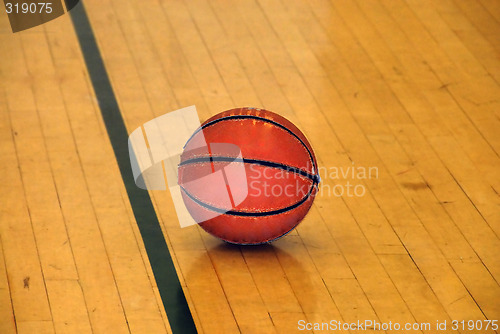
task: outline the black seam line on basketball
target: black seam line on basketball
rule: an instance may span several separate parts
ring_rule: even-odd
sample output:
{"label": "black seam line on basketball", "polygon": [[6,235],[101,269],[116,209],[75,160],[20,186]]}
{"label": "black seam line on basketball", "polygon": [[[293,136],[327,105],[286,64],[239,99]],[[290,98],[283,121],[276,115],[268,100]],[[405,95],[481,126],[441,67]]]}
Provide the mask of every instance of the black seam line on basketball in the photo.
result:
{"label": "black seam line on basketball", "polygon": [[193,158],[183,161],[178,165],[181,166],[202,162],[240,162],[244,163],[260,165],[268,167],[276,168],[302,175],[303,176],[308,178],[314,182],[319,183],[319,178],[317,174],[315,175],[309,173],[299,168],[290,166],[283,164],[264,160],[244,158],[236,158],[220,156],[213,156],[209,157],[201,157]]}
{"label": "black seam line on basketball", "polygon": [[269,119],[258,116],[250,115],[229,115],[209,122],[205,124],[201,127],[196,130],[187,141],[184,147],[186,146],[196,133],[205,128],[212,125],[225,120],[232,119],[254,119],[263,121],[274,125],[285,130],[299,141],[304,147],[307,151],[314,169],[316,167],[312,153],[302,139],[299,137],[292,131],[285,126],[279,123]]}
{"label": "black seam line on basketball", "polygon": [[173,334],[197,333],[196,328],[170,254],[150,197],[147,191],[138,188],[135,184],[130,164],[128,152],[128,134],[99,49],[82,1],[71,10],[70,14],[91,81],[107,131],[129,199],[136,220],[139,228],[169,322]]}
{"label": "black seam line on basketball", "polygon": [[306,196],[297,202],[291,205],[284,208],[270,211],[256,212],[249,212],[241,211],[227,210],[215,207],[209,204],[205,203],[191,195],[184,187],[180,187],[188,197],[201,206],[207,209],[218,213],[236,216],[259,217],[275,215],[287,212],[296,208],[303,204],[310,196],[314,188],[314,182],[310,188]]}

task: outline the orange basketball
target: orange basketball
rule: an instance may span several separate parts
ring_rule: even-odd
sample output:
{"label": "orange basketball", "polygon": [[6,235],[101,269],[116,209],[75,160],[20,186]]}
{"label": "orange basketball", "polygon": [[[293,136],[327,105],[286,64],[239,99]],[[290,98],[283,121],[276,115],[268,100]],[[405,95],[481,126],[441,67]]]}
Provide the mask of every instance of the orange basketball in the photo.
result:
{"label": "orange basketball", "polygon": [[266,110],[251,108],[237,108],[220,113],[207,120],[191,137],[185,145],[178,171],[178,178],[184,202],[191,215],[205,231],[227,242],[238,244],[254,244],[269,243],[286,234],[296,227],[308,212],[318,191],[319,177],[317,164],[313,150],[307,139],[299,129],[284,117]]}

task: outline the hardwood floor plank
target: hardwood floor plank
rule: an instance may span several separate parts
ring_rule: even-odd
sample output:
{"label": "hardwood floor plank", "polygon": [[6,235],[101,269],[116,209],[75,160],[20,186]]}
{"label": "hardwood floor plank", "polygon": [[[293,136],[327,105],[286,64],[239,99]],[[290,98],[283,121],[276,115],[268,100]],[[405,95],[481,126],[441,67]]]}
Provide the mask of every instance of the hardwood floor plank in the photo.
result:
{"label": "hardwood floor plank", "polygon": [[49,299],[51,303],[51,309],[54,319],[54,326],[57,333],[93,333],[91,326],[88,312],[86,307],[82,289],[79,282],[76,280],[70,280],[66,279],[62,280],[57,280],[47,279],[46,283]]}
{"label": "hardwood floor plank", "polygon": [[9,284],[6,270],[4,254],[3,253],[3,244],[0,238],[0,318],[2,319],[0,322],[0,332],[7,334],[17,333],[14,315]]}

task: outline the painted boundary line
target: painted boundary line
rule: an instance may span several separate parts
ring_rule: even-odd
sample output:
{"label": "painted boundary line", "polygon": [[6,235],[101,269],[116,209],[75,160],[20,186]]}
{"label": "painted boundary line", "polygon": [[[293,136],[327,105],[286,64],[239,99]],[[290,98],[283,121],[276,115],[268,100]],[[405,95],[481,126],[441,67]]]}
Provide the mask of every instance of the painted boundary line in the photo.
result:
{"label": "painted boundary line", "polygon": [[150,197],[148,192],[139,188],[135,185],[130,163],[128,149],[128,134],[101,55],[83,3],[79,2],[70,12],[73,24],[100,109],[114,152],[137,224],[139,228],[171,328],[173,333],[189,334],[197,331],[165,240]]}

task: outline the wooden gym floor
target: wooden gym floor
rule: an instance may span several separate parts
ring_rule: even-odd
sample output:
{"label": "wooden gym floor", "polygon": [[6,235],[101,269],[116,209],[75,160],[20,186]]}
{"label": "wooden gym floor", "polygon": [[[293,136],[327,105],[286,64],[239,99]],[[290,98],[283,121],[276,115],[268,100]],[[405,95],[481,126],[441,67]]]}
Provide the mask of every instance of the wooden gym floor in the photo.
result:
{"label": "wooden gym floor", "polygon": [[[153,118],[185,106],[196,105],[202,121],[218,112],[240,106],[262,107],[280,113],[299,126],[312,143],[323,171],[323,189],[305,220],[294,232],[266,247],[229,247],[195,226],[180,229],[168,191],[151,191],[150,195],[197,330],[201,333],[293,333],[306,323],[373,321],[432,325],[411,333],[494,333],[493,327],[480,331],[467,329],[467,320],[500,320],[500,0],[183,0],[84,0],[84,5],[128,133]],[[70,15],[23,32],[12,34],[5,11],[1,11],[0,26],[0,333],[171,333],[183,333],[182,322],[191,315],[164,312],[177,307],[177,300],[162,301],[159,291],[171,287],[157,285],[103,118],[96,94]],[[324,172],[354,168],[377,168],[378,176],[366,179],[328,175]],[[348,181],[366,191],[364,196],[338,196],[330,191],[335,186],[345,186]],[[465,329],[453,330],[452,320],[465,320]],[[372,325],[349,332],[383,332]],[[446,330],[437,331],[436,322],[448,321]],[[387,333],[405,333],[394,328]]]}

